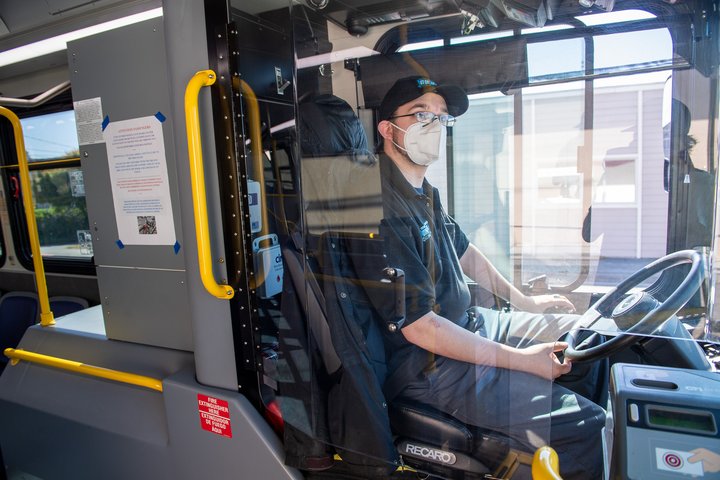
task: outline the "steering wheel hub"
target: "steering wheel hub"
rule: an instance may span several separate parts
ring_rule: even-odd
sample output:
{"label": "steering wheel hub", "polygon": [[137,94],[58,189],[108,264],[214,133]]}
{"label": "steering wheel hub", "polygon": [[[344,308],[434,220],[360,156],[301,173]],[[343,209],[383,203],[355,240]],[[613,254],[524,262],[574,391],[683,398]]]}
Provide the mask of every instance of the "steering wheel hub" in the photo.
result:
{"label": "steering wheel hub", "polygon": [[642,318],[660,305],[660,302],[651,295],[645,292],[639,292],[630,295],[614,308],[612,312],[611,317],[619,328],[626,330],[632,327],[639,322]]}

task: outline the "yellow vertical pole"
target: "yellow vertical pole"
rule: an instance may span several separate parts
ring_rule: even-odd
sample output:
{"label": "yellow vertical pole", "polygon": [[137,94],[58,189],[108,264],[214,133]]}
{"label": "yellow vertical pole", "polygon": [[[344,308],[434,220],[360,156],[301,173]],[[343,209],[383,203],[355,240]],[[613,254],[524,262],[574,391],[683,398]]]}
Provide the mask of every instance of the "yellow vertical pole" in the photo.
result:
{"label": "yellow vertical pole", "polygon": [[199,117],[198,96],[202,87],[214,84],[216,80],[216,74],[211,70],[197,71],[187,84],[185,95],[185,111],[191,186],[198,253],[198,258],[201,281],[208,292],[217,298],[231,300],[234,295],[234,289],[227,285],[217,283],[214,278],[212,266],[212,258],[206,198],[206,194]]}
{"label": "yellow vertical pole", "polygon": [[20,174],[24,210],[28,231],[35,274],[35,279],[40,305],[40,322],[43,327],[55,324],[53,313],[50,308],[46,281],[40,246],[37,226],[32,195],[32,190],[22,128],[19,118],[10,110],[4,107],[0,107],[0,114],[9,120],[12,124]]}

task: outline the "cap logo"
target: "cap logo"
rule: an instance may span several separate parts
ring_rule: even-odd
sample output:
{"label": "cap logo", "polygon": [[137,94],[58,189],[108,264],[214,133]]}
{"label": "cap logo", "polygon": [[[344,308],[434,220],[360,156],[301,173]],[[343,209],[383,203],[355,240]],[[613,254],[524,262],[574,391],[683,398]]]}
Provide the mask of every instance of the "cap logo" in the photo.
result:
{"label": "cap logo", "polygon": [[417,87],[420,89],[427,87],[437,87],[437,83],[429,79],[424,78],[420,78],[418,79],[417,80]]}

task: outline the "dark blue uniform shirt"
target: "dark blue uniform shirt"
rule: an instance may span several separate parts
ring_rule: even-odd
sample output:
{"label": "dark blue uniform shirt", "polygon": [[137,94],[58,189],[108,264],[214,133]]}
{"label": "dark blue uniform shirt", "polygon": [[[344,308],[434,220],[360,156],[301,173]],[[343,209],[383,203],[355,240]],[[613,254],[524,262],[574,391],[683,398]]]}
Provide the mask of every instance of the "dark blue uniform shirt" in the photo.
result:
{"label": "dark blue uniform shirt", "polygon": [[[405,272],[406,294],[406,318],[404,328],[431,311],[464,327],[467,320],[465,312],[470,306],[470,293],[463,275],[459,260],[468,248],[469,240],[454,220],[444,210],[441,204],[438,190],[424,180],[421,194],[408,182],[389,157],[382,155],[380,161],[383,202],[383,219],[380,232],[385,244],[388,265],[401,269]],[[407,341],[400,332],[386,334],[386,347],[390,377],[398,368],[410,375],[419,372],[433,364],[434,356]]]}

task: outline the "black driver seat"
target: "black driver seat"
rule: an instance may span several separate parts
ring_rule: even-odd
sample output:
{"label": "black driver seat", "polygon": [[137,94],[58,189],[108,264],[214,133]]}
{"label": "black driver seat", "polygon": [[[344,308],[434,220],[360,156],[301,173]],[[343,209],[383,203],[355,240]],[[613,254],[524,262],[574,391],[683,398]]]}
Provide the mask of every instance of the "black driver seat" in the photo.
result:
{"label": "black driver seat", "polygon": [[[384,442],[392,442],[405,464],[427,471],[450,477],[476,474],[480,477],[490,472],[495,478],[509,478],[521,463],[530,464],[532,455],[510,448],[510,438],[501,434],[467,425],[451,416],[429,406],[398,397],[387,407],[381,388],[386,380],[385,349],[382,339],[382,329],[398,323],[398,318],[381,319],[372,305],[377,301],[397,301],[398,286],[386,278],[387,260],[382,251],[382,239],[373,235],[342,232],[325,232],[319,239],[317,252],[309,257],[316,260],[316,275],[304,275],[308,282],[316,278],[321,286],[308,289],[319,293],[327,317],[320,322],[312,321],[310,329],[326,328],[328,332],[312,331],[313,337],[329,339],[331,344],[318,342],[325,362],[332,357],[331,365],[341,365],[338,370],[342,376],[353,376],[375,384],[356,387],[360,392],[330,393],[329,398],[334,404],[329,410],[328,424],[332,433],[336,424],[344,425],[346,430],[366,428],[370,416],[359,415],[357,403],[365,400],[369,409],[389,423]],[[354,435],[331,439],[332,443],[339,447],[342,458],[354,459],[355,453],[363,453],[368,446],[354,443]],[[366,375],[357,374],[362,369],[372,374]],[[396,458],[387,457],[386,462],[397,462]],[[378,451],[367,452],[377,456]]]}
{"label": "black driver seat", "polygon": [[[509,438],[496,432],[464,424],[455,418],[431,407],[400,397],[391,404],[389,413],[392,430],[397,436],[395,441],[398,450],[408,464],[430,471],[449,470],[484,474],[492,472],[493,478],[510,478],[520,464],[531,464],[530,454],[509,448]],[[429,447],[439,450],[434,452],[422,450]],[[439,452],[446,452],[453,455],[447,456]]]}

